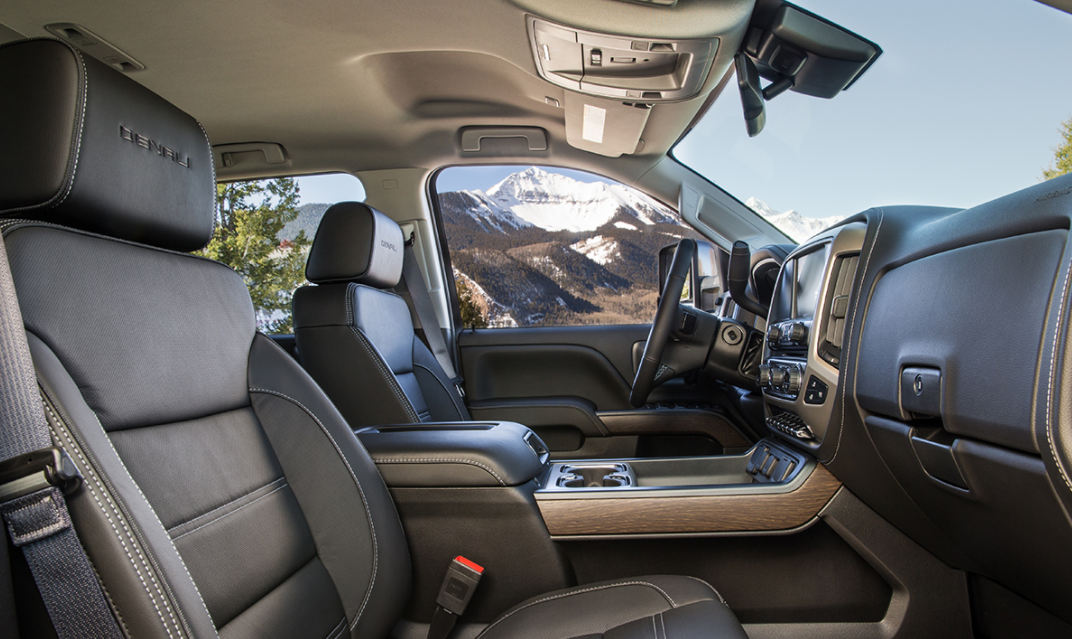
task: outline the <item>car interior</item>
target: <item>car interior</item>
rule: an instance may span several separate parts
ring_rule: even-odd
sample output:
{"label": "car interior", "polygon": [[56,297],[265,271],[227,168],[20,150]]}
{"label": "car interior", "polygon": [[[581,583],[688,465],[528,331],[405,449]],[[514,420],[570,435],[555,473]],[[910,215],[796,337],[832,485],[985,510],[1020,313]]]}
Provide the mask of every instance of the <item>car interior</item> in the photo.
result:
{"label": "car interior", "polygon": [[[1072,270],[1072,174],[1054,177],[970,208],[878,204],[798,240],[676,157],[674,149],[717,103],[732,103],[738,129],[760,138],[790,92],[822,105],[852,95],[884,61],[883,42],[784,0],[531,0],[89,3],[58,0],[0,6],[0,508],[8,535],[0,563],[0,637],[270,637],[436,639],[1060,637],[1072,634],[1072,395],[1064,395]],[[207,256],[227,184],[324,174],[356,177],[365,196],[326,202],[308,229],[299,286],[286,290],[288,331],[269,330],[248,276]],[[538,216],[536,183],[562,189],[616,197],[613,211],[586,227],[589,208],[555,227]],[[495,170],[496,189],[447,189],[449,172]],[[610,308],[611,293],[641,321],[559,322]],[[627,256],[625,239],[651,249],[628,254],[651,291],[632,285],[610,260]],[[597,287],[574,287],[555,256],[603,279]],[[530,297],[508,309],[499,292],[510,287]],[[289,251],[292,241],[272,232],[273,256]],[[1064,19],[1072,4],[1054,0],[1042,8]]]}

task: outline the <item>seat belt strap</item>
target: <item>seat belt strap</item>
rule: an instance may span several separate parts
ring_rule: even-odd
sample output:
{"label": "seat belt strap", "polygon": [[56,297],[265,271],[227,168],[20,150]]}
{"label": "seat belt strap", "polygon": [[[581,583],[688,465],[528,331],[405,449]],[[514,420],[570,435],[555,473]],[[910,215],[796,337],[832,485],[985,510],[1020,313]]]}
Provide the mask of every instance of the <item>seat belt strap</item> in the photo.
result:
{"label": "seat belt strap", "polygon": [[58,636],[62,639],[98,637],[120,639],[122,635],[88,558],[72,525],[62,489],[77,489],[80,478],[76,467],[62,450],[53,447],[28,346],[4,243],[0,237],[0,514],[13,544],[23,552]]}
{"label": "seat belt strap", "polygon": [[460,395],[464,397],[463,380],[455,371],[446,342],[443,336],[429,292],[419,268],[413,247],[413,234],[405,243],[403,265],[403,279],[410,296],[419,323],[424,332],[427,343],[435,358]]}

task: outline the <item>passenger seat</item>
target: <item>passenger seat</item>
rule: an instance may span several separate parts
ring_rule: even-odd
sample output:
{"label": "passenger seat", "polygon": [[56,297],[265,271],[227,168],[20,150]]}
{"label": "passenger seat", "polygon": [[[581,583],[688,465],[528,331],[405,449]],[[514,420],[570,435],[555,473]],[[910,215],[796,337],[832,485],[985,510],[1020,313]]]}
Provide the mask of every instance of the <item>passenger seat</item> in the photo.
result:
{"label": "passenger seat", "polygon": [[344,202],[330,206],[321,220],[307,261],[306,278],[318,285],[299,288],[293,298],[295,336],[302,363],[355,429],[373,425],[471,420],[464,401],[427,346],[416,336],[408,306],[403,299],[390,290],[401,281],[404,237],[398,224],[378,210],[358,202]]}

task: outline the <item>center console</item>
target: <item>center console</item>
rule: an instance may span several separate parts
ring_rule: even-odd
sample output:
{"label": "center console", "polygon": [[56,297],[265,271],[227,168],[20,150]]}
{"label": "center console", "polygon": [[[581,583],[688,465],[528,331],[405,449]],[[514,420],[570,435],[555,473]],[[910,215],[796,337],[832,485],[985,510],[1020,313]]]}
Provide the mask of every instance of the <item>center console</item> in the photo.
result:
{"label": "center console", "polygon": [[862,221],[834,228],[819,234],[792,252],[783,264],[772,299],[762,364],[759,369],[759,381],[764,397],[766,424],[773,436],[787,439],[805,450],[816,450],[827,433],[838,385],[844,334],[848,319],[850,296],[866,228]]}
{"label": "center console", "polygon": [[486,623],[518,602],[539,594],[575,585],[574,571],[559,541],[687,535],[792,533],[811,525],[841,484],[810,456],[768,437],[742,454],[720,456],[563,461],[550,459],[546,444],[531,430],[515,422],[464,422],[373,427],[356,433],[379,469],[391,493],[409,543],[413,569],[413,595],[404,617],[417,624],[431,622],[444,569],[459,554],[487,567],[495,585],[479,589],[465,614],[472,623]]}
{"label": "center console", "polygon": [[792,532],[810,524],[841,484],[810,456],[770,439],[764,439],[745,454],[687,458],[654,458],[602,461],[552,461],[538,479],[535,499],[548,530],[554,538],[597,538],[652,535],[687,535]]}

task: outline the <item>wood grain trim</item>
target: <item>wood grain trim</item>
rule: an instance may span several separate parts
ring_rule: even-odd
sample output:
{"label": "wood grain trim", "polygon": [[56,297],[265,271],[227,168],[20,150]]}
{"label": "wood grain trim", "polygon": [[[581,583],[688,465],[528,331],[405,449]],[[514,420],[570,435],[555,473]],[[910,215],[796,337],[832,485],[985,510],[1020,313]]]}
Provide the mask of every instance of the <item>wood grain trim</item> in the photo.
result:
{"label": "wood grain trim", "polygon": [[841,485],[840,481],[819,464],[802,485],[795,491],[781,494],[679,496],[675,497],[652,497],[589,499],[544,499],[537,502],[546,525],[551,535],[589,535],[766,531],[791,529],[804,524],[816,516]]}
{"label": "wood grain trim", "polygon": [[730,422],[720,415],[710,410],[640,410],[604,413],[597,413],[611,435],[705,435],[716,441],[725,448],[749,448],[752,444]]}

